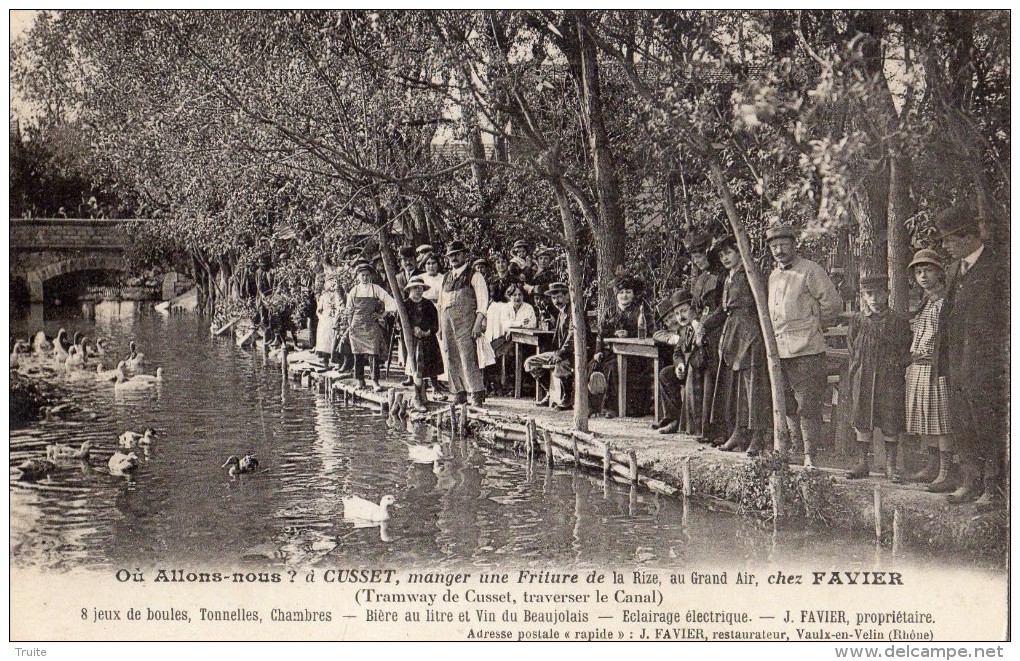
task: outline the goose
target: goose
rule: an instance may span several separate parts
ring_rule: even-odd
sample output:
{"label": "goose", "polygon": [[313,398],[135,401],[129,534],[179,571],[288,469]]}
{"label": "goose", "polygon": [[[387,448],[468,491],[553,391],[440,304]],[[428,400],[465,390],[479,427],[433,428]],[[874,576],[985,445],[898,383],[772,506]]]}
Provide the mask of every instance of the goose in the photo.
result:
{"label": "goose", "polygon": [[66,330],[61,327],[53,344],[52,354],[53,358],[59,362],[62,362],[66,360],[69,354],[68,350],[71,345],[66,342]]}
{"label": "goose", "polygon": [[443,455],[442,444],[435,443],[430,446],[424,445],[408,444],[408,457],[413,463],[426,464],[431,464],[442,459]]}
{"label": "goose", "polygon": [[93,349],[90,348],[89,351],[92,355],[103,356],[107,355],[108,349],[105,338],[97,338],[95,342],[95,348]]}
{"label": "goose", "polygon": [[56,466],[52,461],[45,459],[31,459],[24,462],[15,468],[20,472],[19,480],[24,481],[35,481],[39,480],[53,472]]}
{"label": "goose", "polygon": [[259,462],[256,456],[252,453],[247,453],[240,459],[235,455],[231,455],[220,468],[228,468],[228,472],[231,477],[236,477],[242,474],[247,474],[256,472],[259,468]]}
{"label": "goose", "polygon": [[133,471],[137,468],[139,462],[138,457],[134,452],[126,453],[117,450],[111,457],[108,464],[111,474],[118,474],[120,475],[129,473]]}
{"label": "goose", "polygon": [[104,370],[102,362],[97,364],[96,377],[98,381],[112,382],[116,380],[119,372],[123,371],[123,361],[117,366],[119,367],[109,370]]}
{"label": "goose", "polygon": [[71,402],[65,402],[51,406],[44,406],[40,408],[40,413],[43,419],[47,421],[52,421],[56,419],[65,419],[80,414],[84,414],[87,418],[92,412],[87,412],[81,407]]}
{"label": "goose", "polygon": [[120,435],[119,440],[119,446],[126,448],[131,448],[149,445],[156,437],[154,430],[151,428],[146,428],[143,433],[131,431],[127,431]]}
{"label": "goose", "polygon": [[81,445],[79,450],[65,444],[51,444],[46,447],[47,459],[51,461],[68,460],[77,460],[88,461],[90,458],[90,450],[96,446],[91,440],[86,440]]}
{"label": "goose", "polygon": [[124,363],[128,369],[136,369],[142,365],[144,361],[144,354],[137,351],[135,341],[129,341],[129,355],[125,358]]}
{"label": "goose", "polygon": [[73,345],[70,349],[67,357],[64,362],[65,369],[78,369],[84,367],[84,358],[83,351],[79,345]]}
{"label": "goose", "polygon": [[15,341],[10,354],[10,369],[17,369],[22,363],[27,355],[30,345],[25,341],[20,339]]}
{"label": "goose", "polygon": [[378,504],[376,504],[357,496],[344,496],[342,500],[344,511],[343,518],[347,520],[380,522],[390,520],[388,509],[390,505],[396,506],[394,497],[390,495],[384,495]]}
{"label": "goose", "polygon": [[41,354],[50,352],[53,348],[53,344],[47,337],[44,331],[39,330],[35,335],[32,342],[35,352]]}
{"label": "goose", "polygon": [[163,376],[162,367],[158,367],[154,375],[144,374],[137,374],[131,377],[131,381],[138,381],[154,383],[163,381]]}

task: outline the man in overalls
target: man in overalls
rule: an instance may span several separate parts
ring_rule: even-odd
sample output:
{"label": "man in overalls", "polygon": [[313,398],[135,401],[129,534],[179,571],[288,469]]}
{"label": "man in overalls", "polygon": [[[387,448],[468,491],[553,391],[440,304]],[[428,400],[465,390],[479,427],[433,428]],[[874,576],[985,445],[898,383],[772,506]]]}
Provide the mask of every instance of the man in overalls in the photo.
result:
{"label": "man in overalls", "polygon": [[439,314],[441,341],[446,348],[447,360],[447,374],[451,391],[455,393],[454,403],[465,403],[470,392],[472,404],[481,406],[484,401],[484,377],[478,363],[477,339],[484,334],[485,315],[488,305],[488,290],[483,276],[466,263],[466,246],[460,241],[451,241],[446,253],[452,268],[444,275],[439,299]]}

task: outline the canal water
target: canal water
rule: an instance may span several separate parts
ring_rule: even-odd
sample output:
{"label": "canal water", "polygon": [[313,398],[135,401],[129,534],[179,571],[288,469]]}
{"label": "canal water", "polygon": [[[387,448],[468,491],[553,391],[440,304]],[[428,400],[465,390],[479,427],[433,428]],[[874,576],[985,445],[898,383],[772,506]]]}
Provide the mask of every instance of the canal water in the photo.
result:
{"label": "canal water", "polygon": [[[87,438],[99,443],[89,467],[69,464],[39,483],[19,482],[11,470],[11,565],[51,570],[170,567],[185,568],[377,566],[591,568],[639,566],[738,569],[785,563],[821,567],[872,569],[877,562],[874,542],[845,530],[790,529],[775,533],[752,519],[701,503],[682,508],[680,502],[569,470],[549,470],[541,462],[529,467],[524,457],[488,448],[472,439],[444,440],[444,459],[423,465],[409,460],[408,445],[435,443],[433,428],[394,428],[386,418],[327,401],[324,395],[283,380],[278,365],[264,364],[260,353],[237,349],[230,340],[211,338],[207,323],[191,315],[165,317],[149,307],[130,303],[99,304],[94,320],[73,312],[47,315],[44,326],[51,336],[60,328],[107,338],[115,356],[124,354],[131,339],[145,355],[147,373],[161,366],[166,380],[150,393],[122,394],[90,377],[53,376],[95,420],[42,422],[10,431],[11,465],[44,454],[47,443],[78,445]],[[105,467],[122,431],[153,427],[158,435],[134,476],[113,477]],[[343,519],[342,496],[355,495],[377,502],[384,495],[393,495],[399,507],[384,526],[360,527]],[[221,467],[228,455],[255,452],[266,472],[234,480]],[[945,567],[948,559],[913,557],[895,562]],[[31,321],[13,319],[11,335],[29,336]]]}

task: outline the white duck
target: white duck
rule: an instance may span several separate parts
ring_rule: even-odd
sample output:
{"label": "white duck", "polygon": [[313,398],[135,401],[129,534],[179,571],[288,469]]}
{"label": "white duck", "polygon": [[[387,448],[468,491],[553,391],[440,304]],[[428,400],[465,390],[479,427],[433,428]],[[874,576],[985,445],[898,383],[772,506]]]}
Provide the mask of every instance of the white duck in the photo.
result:
{"label": "white duck", "polygon": [[119,363],[117,368],[109,370],[104,370],[102,362],[97,364],[96,379],[99,381],[111,382],[116,381],[118,373],[123,372],[123,362]]}
{"label": "white duck", "polygon": [[16,340],[10,355],[10,369],[16,369],[20,366],[30,350],[30,346],[28,342],[18,339],[20,340]]}
{"label": "white duck", "polygon": [[89,461],[91,449],[95,447],[95,443],[90,440],[85,440],[78,450],[66,444],[51,444],[46,447],[47,459],[51,461],[58,461],[62,460],[67,461],[74,460]]}
{"label": "white duck", "polygon": [[45,332],[40,330],[34,335],[32,344],[36,353],[42,354],[49,353],[53,348],[53,344],[46,336]]}
{"label": "white duck", "polygon": [[139,461],[138,457],[134,452],[126,453],[117,450],[111,457],[108,464],[111,474],[120,475],[131,473],[137,468]]}
{"label": "white duck", "polygon": [[108,347],[105,338],[97,338],[95,342],[95,348],[93,349],[90,347],[88,351],[89,355],[105,356],[108,352]]}
{"label": "white duck", "polygon": [[65,368],[71,370],[79,369],[84,367],[85,360],[82,348],[78,345],[74,345],[69,349],[68,356],[64,362]]}
{"label": "white duck", "polygon": [[129,354],[124,361],[126,368],[130,370],[138,369],[144,363],[144,354],[137,351],[135,341],[129,341]]}
{"label": "white duck", "polygon": [[378,505],[372,502],[356,496],[344,496],[342,500],[344,511],[343,516],[344,520],[379,522],[386,521],[390,518],[388,510],[389,506],[395,506],[395,498],[391,495],[384,495]]}
{"label": "white duck", "polygon": [[143,433],[131,431],[127,431],[120,435],[119,440],[119,446],[126,448],[131,448],[150,445],[156,437],[154,430],[152,428],[146,428]]}
{"label": "white duck", "polygon": [[130,378],[133,381],[139,381],[152,383],[154,384],[163,381],[163,374],[162,367],[158,367],[154,375],[144,374],[137,374]]}
{"label": "white duck", "polygon": [[57,337],[53,343],[52,356],[55,360],[62,363],[66,360],[69,354],[68,349],[71,345],[66,342],[66,330],[62,328],[59,329]]}
{"label": "white duck", "polygon": [[442,444],[435,443],[430,446],[424,445],[408,444],[408,457],[411,462],[421,464],[432,464],[442,459],[443,455]]}
{"label": "white duck", "polygon": [[[126,374],[121,366],[124,362],[123,360],[117,369],[116,380],[114,386],[116,390],[125,391],[137,391],[151,388],[156,385],[156,378],[147,375],[139,375],[139,377],[129,378]],[[138,378],[141,376],[149,376],[147,379]]]}

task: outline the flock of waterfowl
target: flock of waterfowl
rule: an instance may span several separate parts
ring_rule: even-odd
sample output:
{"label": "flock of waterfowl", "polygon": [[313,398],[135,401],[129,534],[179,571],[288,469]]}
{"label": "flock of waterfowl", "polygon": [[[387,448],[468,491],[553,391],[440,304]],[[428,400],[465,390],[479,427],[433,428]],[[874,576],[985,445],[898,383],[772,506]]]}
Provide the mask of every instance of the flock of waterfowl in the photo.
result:
{"label": "flock of waterfowl", "polygon": [[[12,342],[10,361],[11,370],[33,379],[50,379],[61,376],[71,379],[93,378],[100,384],[112,384],[115,391],[143,392],[165,381],[162,368],[157,368],[153,374],[144,373],[145,359],[133,340],[129,343],[127,355],[112,369],[104,369],[103,361],[114,355],[107,339],[99,338],[93,340],[77,331],[69,342],[67,330],[61,328],[53,339],[40,330],[31,340],[17,339]],[[48,479],[57,469],[78,466],[93,468],[93,452],[100,447],[96,440],[86,440],[78,447],[60,443],[48,444],[45,449],[45,457],[32,457],[14,467],[19,481],[34,482]],[[124,431],[117,440],[117,446],[107,463],[109,474],[116,476],[130,476],[138,467],[142,457],[148,457],[150,447],[158,437],[154,429],[148,428],[142,432]],[[396,506],[393,495],[385,495],[376,503],[355,495],[342,496],[343,519],[357,523],[377,524],[389,520],[389,507]],[[40,408],[40,416],[44,422],[76,420],[82,422],[96,419],[96,414],[70,401]],[[253,452],[230,455],[220,467],[233,479],[267,472]],[[443,458],[442,445],[420,445],[407,443],[409,459],[415,463],[437,463]],[[295,362],[318,358],[309,352],[297,352]],[[277,359],[287,360],[284,353]],[[400,410],[390,413],[400,416]]]}

